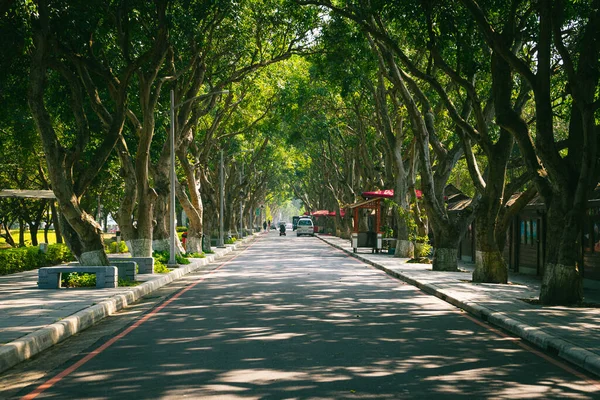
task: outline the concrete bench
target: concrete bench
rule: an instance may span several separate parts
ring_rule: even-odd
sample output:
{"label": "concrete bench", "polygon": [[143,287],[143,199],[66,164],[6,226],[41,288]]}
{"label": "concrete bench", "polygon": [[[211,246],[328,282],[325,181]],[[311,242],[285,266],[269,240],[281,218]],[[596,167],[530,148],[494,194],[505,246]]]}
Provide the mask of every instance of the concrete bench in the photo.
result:
{"label": "concrete bench", "polygon": [[[113,260],[109,262],[111,262],[112,266],[116,266],[118,270],[118,278],[121,279],[133,281],[136,281],[137,277],[137,263],[134,261],[129,261]],[[72,266],[82,266],[77,262],[71,262],[67,265]]]}
{"label": "concrete bench", "polygon": [[109,256],[108,258],[110,263],[127,262],[133,261],[137,263],[138,269],[138,273],[143,274],[150,274],[154,273],[154,257],[115,257]]}
{"label": "concrete bench", "polygon": [[96,275],[96,288],[116,288],[118,285],[118,269],[114,266],[55,266],[51,267],[43,267],[38,270],[38,287],[41,289],[57,289],[61,287],[61,282],[62,274],[75,272],[80,273],[92,273]]}
{"label": "concrete bench", "polygon": [[131,281],[135,281],[137,278],[137,263],[134,261],[123,261],[111,260],[110,263],[118,268],[118,278]]}

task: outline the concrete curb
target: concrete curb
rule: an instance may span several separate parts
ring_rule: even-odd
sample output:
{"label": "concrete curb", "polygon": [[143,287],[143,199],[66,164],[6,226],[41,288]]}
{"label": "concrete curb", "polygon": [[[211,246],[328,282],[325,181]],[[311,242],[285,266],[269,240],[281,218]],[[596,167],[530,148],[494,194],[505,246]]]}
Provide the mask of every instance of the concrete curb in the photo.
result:
{"label": "concrete curb", "polygon": [[[182,266],[158,278],[130,288],[125,292],[115,295],[92,306],[79,311],[55,323],[1,346],[0,351],[0,373],[60,342],[92,326],[108,316],[126,307],[148,294],[221,257],[233,251],[239,244],[226,245],[225,251],[218,255],[214,254],[209,255],[205,258],[195,260],[190,264]],[[258,233],[243,239],[242,244],[258,237]]]}
{"label": "concrete curb", "polygon": [[395,271],[335,244],[330,242],[320,236],[319,238],[329,245],[342,251],[357,259],[382,271],[389,275],[418,288],[426,293],[437,297],[493,325],[501,328],[533,344],[538,347],[600,377],[600,356],[570,342],[549,334],[539,328],[510,317],[504,313],[493,310],[473,302],[465,302],[450,295],[441,290],[434,285],[422,283],[400,272]]}

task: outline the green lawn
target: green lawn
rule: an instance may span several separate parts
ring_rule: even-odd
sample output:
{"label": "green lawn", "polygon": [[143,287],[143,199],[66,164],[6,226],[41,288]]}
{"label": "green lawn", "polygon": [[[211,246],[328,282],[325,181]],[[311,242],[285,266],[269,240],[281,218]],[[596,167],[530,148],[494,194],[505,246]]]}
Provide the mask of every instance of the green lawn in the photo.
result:
{"label": "green lawn", "polygon": [[[54,230],[49,230],[48,234],[48,238],[49,244],[56,244],[56,236]],[[38,243],[42,243],[45,242],[44,231],[40,230],[37,235]],[[29,231],[25,231],[25,242],[26,246],[31,246],[31,237]],[[11,247],[6,243],[5,239],[0,237],[0,249],[7,249]],[[11,230],[11,234],[17,243],[18,241],[19,230]],[[114,237],[114,233],[105,233],[104,238],[105,242],[111,238]]]}

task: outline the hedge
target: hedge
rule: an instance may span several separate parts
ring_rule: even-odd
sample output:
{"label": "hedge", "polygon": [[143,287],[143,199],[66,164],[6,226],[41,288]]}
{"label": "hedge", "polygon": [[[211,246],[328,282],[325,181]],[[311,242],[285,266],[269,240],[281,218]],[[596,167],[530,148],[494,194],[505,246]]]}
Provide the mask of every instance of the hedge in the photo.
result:
{"label": "hedge", "polygon": [[0,275],[4,275],[31,270],[46,266],[54,265],[75,260],[72,254],[65,244],[49,244],[47,253],[40,252],[39,247],[28,247],[9,249],[0,251]]}

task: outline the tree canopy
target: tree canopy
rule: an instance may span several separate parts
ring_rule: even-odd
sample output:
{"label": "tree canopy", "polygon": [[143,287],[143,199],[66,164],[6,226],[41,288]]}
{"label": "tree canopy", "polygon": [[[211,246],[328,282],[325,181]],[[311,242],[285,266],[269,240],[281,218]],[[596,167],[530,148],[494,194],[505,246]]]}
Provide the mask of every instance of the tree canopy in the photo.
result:
{"label": "tree canopy", "polygon": [[[600,1],[472,1],[245,0],[78,1],[22,0],[0,4],[0,40],[5,54],[0,61],[0,151],[0,187],[54,190],[67,243],[81,263],[106,263],[99,218],[100,208],[115,218],[134,254],[147,255],[167,241],[171,123],[175,134],[177,206],[189,216],[188,247],[197,252],[207,248],[218,227],[220,193],[223,189],[225,229],[233,233],[261,225],[254,210],[266,205],[273,217],[299,203],[303,211],[336,210],[335,231],[347,236],[352,222],[339,212],[367,190],[395,189],[394,199],[385,206],[398,241],[397,255],[411,255],[411,238],[428,234],[435,236],[434,269],[455,271],[458,242],[472,223],[477,227],[477,281],[506,283],[507,269],[502,254],[510,221],[537,193],[544,202],[548,217],[548,242],[541,299],[547,303],[570,303],[582,298],[578,233],[582,229],[588,199],[600,179],[597,164],[600,93]],[[35,227],[42,208],[1,200],[0,217],[6,237],[11,224],[23,219]],[[449,211],[446,199],[449,184],[472,198],[461,212]]]}

